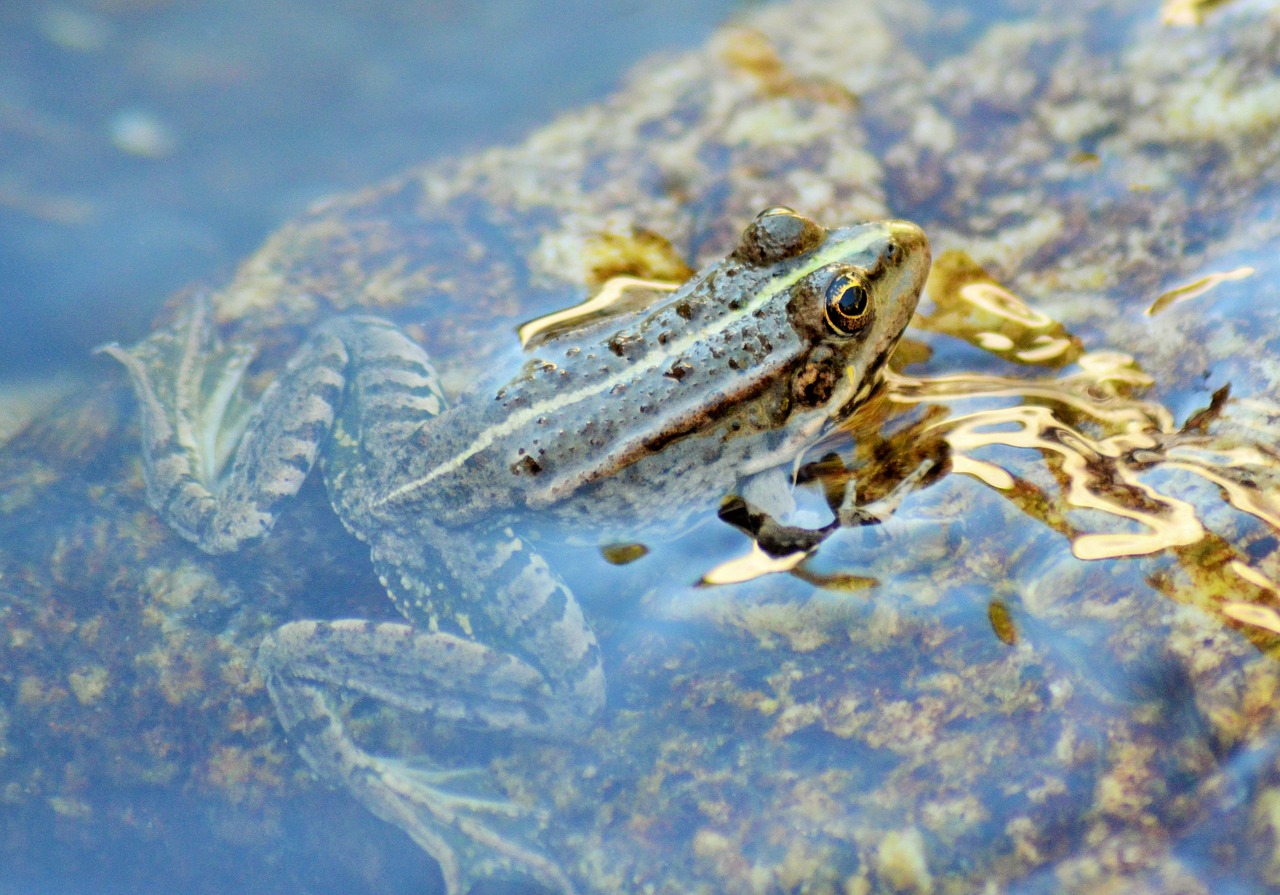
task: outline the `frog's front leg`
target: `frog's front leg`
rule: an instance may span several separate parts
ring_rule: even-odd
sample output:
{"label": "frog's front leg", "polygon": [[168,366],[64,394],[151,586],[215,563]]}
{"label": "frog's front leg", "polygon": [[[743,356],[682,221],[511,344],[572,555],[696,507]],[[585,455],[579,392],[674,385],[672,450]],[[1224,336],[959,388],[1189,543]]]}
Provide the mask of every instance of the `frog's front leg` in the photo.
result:
{"label": "frog's front leg", "polygon": [[829,537],[840,529],[882,524],[893,515],[907,495],[936,477],[940,464],[932,458],[926,457],[883,496],[871,503],[858,503],[855,479],[851,479],[845,486],[840,503],[831,507],[835,518],[821,526],[787,524],[782,521],[795,509],[790,493],[790,475],[783,470],[772,470],[757,475],[740,486],[740,493],[725,500],[719,510],[719,517],[750,536],[767,555],[779,557],[814,551]]}
{"label": "frog's front leg", "polygon": [[531,877],[558,893],[573,893],[574,887],[557,863],[538,850],[538,810],[513,804],[496,793],[489,773],[441,755],[428,755],[431,771],[363,750],[352,737],[338,708],[341,695],[358,695],[459,728],[560,740],[587,730],[604,706],[604,680],[596,641],[572,593],[534,552],[510,532],[492,538],[433,531],[425,543],[420,530],[400,537],[390,532],[372,543],[375,566],[397,603],[419,626],[357,620],[293,622],[264,640],[258,657],[280,719],[307,761],[321,778],[343,782],[373,813],[401,828],[439,862],[449,895],[465,893],[475,881],[489,877]]}

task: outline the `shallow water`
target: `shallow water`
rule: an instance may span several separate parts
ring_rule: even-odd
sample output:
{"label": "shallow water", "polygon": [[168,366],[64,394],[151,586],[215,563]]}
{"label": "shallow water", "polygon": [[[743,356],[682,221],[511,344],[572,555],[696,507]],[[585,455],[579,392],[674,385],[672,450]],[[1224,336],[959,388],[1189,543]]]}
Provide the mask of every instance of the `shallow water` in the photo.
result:
{"label": "shallow water", "polygon": [[[585,892],[1244,892],[1280,885],[1280,773],[1276,735],[1280,484],[1277,480],[1275,165],[1275,13],[1240,1],[1196,31],[1170,30],[1139,2],[1072,23],[1023,1],[966,12],[912,7],[860,20],[855,4],[797,4],[793,15],[758,18],[788,65],[749,37],[711,52],[709,69],[662,69],[610,112],[542,133],[538,143],[461,167],[428,168],[297,219],[238,274],[214,276],[227,338],[268,339],[260,369],[281,365],[312,319],[354,303],[374,304],[429,347],[455,394],[486,372],[527,361],[514,342],[516,324],[582,298],[592,265],[644,274],[674,258],[698,265],[722,255],[760,205],[791,201],[830,224],[888,212],[920,220],[935,243],[935,280],[885,389],[808,453],[797,490],[802,514],[821,523],[852,476],[863,501],[883,496],[923,462],[935,468],[883,524],[840,530],[793,572],[698,588],[699,578],[748,554],[750,539],[708,514],[694,530],[637,534],[647,553],[589,531],[567,546],[532,520],[524,531],[577,595],[601,643],[607,709],[586,735],[562,743],[464,732],[353,699],[347,715],[362,744],[385,754],[463,755],[485,769],[485,784],[541,820],[496,824],[553,857]],[[47,414],[0,455],[0,730],[5,891],[441,891],[437,868],[401,831],[374,819],[347,791],[318,785],[280,728],[253,662],[258,642],[284,620],[395,619],[362,544],[345,534],[314,475],[262,544],[213,559],[180,542],[142,499],[135,404],[113,367],[99,387]],[[711,70],[747,114],[717,119],[703,93]],[[327,189],[304,171],[274,207],[282,216]],[[384,122],[392,147],[412,137]],[[656,119],[625,117],[653,101]],[[531,891],[484,882],[475,891]],[[422,213],[424,182],[438,203]]]}
{"label": "shallow water", "polygon": [[734,0],[589,3],[320,2],[50,2],[4,4],[0,16],[0,377],[71,368],[98,368],[88,349],[112,339],[132,340],[145,332],[161,301],[176,288],[226,271],[281,221],[320,197],[362,186],[433,156],[518,137],[560,110],[604,94],[631,63],[652,52],[694,46],[739,5]]}

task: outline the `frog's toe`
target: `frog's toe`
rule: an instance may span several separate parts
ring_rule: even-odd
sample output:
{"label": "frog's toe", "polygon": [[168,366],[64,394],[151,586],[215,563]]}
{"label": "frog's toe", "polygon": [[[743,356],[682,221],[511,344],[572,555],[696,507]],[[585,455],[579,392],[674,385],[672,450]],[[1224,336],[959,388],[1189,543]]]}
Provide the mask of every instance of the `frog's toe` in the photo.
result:
{"label": "frog's toe", "polygon": [[518,803],[502,796],[494,785],[492,773],[482,767],[435,768],[389,758],[378,758],[376,762],[384,776],[390,775],[419,791],[430,792],[439,805],[455,811],[463,811],[478,815],[491,815],[496,817],[523,818],[539,824],[545,823],[550,814],[547,810]]}
{"label": "frog's toe", "polygon": [[492,778],[480,769],[437,770],[420,768],[393,758],[372,758],[365,783],[367,800],[378,815],[407,831],[413,840],[438,861],[449,895],[462,895],[482,879],[533,879],[559,895],[576,895],[576,889],[559,865],[529,844],[546,814],[492,794]]}
{"label": "frog's toe", "polygon": [[210,490],[215,486],[247,424],[253,406],[240,395],[241,382],[256,350],[247,344],[223,345],[218,338],[207,299],[199,295],[178,319],[173,330],[162,330],[127,348],[114,344],[102,345],[95,351],[113,358],[125,367],[140,405],[148,486],[157,502],[178,482],[190,480]]}

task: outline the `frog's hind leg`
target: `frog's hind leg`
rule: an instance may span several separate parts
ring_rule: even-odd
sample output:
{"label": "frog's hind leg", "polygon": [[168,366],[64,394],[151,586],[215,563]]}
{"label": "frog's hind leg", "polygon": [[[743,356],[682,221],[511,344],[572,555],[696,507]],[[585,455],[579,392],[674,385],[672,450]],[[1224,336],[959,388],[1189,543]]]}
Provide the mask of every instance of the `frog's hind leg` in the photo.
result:
{"label": "frog's hind leg", "polygon": [[537,848],[539,813],[495,794],[497,779],[484,767],[422,770],[399,760],[372,755],[353,740],[339,709],[341,694],[358,695],[459,730],[509,734],[515,738],[564,739],[588,730],[604,707],[605,685],[598,644],[571,590],[523,539],[509,531],[486,534],[445,531],[427,519],[416,519],[411,531],[381,530],[371,549],[375,568],[399,608],[414,624],[357,621],[293,621],[265,638],[258,659],[281,722],[319,777],[343,782],[377,815],[405,830],[441,867],[450,895],[464,893],[472,882],[488,876],[530,876],[562,895],[575,891],[561,868]]}
{"label": "frog's hind leg", "polygon": [[[369,317],[339,317],[317,328],[254,405],[243,400],[239,388],[254,351],[250,345],[224,345],[218,340],[207,301],[198,298],[172,330],[158,332],[131,348],[111,344],[100,349],[126,366],[141,407],[144,472],[149,503],[174,530],[209,554],[230,552],[270,531],[283,503],[299,491],[348,401],[350,371],[368,368],[389,383],[394,376],[407,377],[432,393],[423,399],[408,386],[400,401],[439,403],[439,385],[423,350],[387,321]],[[356,374],[354,386],[365,386],[364,399],[387,404],[368,375]]]}
{"label": "frog's hind leg", "polygon": [[485,790],[491,780],[483,769],[425,770],[396,759],[368,754],[350,737],[336,701],[339,690],[360,694],[400,709],[475,728],[547,735],[564,733],[564,726],[583,723],[547,707],[557,704],[546,676],[527,661],[467,638],[445,632],[421,632],[406,624],[343,620],[331,622],[303,621],[287,624],[265,639],[258,657],[281,722],[315,772],[323,779],[342,780],[373,813],[404,830],[439,863],[449,895],[462,895],[479,879],[494,876],[529,876],[562,895],[572,895],[575,888],[556,863],[527,843],[537,828],[537,813]]}

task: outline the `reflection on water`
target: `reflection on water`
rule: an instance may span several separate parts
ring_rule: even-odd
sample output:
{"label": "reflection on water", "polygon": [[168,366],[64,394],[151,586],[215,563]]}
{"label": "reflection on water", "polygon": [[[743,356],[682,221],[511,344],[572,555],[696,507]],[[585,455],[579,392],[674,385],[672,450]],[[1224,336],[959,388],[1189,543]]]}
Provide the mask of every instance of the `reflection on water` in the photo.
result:
{"label": "reflection on water", "polygon": [[1240,280],[1255,274],[1255,268],[1248,266],[1242,266],[1229,271],[1208,274],[1184,285],[1173,288],[1163,293],[1147,308],[1146,313],[1153,316],[1175,303],[1190,300],[1204,294],[1220,283]]}
{"label": "reflection on water", "polygon": [[[955,335],[1024,364],[1042,347],[1044,365],[1052,368],[1073,360],[1078,371],[1046,380],[965,374],[923,379],[892,372],[886,377],[891,401],[907,404],[930,403],[955,408],[993,398],[1016,399],[1018,403],[953,415],[925,426],[922,435],[942,435],[950,448],[951,468],[1006,493],[1032,516],[1070,536],[1075,557],[1092,560],[1148,555],[1173,548],[1192,562],[1203,562],[1205,544],[1214,544],[1214,570],[1239,575],[1238,584],[1262,591],[1258,597],[1274,601],[1280,594],[1263,571],[1252,567],[1247,557],[1207,530],[1196,506],[1143,481],[1141,477],[1178,469],[1198,476],[1218,487],[1224,501],[1280,533],[1280,432],[1275,425],[1280,409],[1248,401],[1254,425],[1222,423],[1230,399],[1228,385],[1213,394],[1210,404],[1177,427],[1168,408],[1134,396],[1156,384],[1128,355],[1115,352],[1080,353],[1079,344],[1045,315],[1035,312],[956,253],[939,259],[929,290],[938,309],[922,320],[930,329]],[[1057,500],[998,465],[973,456],[991,445],[1037,450],[1047,460],[1062,490]],[[1252,274],[1253,268],[1240,268],[1231,275],[1204,277],[1184,289],[1164,293],[1152,309],[1205,292],[1220,280],[1236,280]],[[1115,529],[1102,520],[1072,523],[1075,510],[1090,510],[1137,524],[1103,532],[1089,530],[1095,526]],[[993,315],[992,295],[999,295],[998,315]],[[1239,608],[1230,617],[1243,621]]]}
{"label": "reflection on water", "polygon": [[1080,341],[1071,337],[1061,325],[1048,316],[1032,309],[998,283],[962,251],[951,250],[936,258],[930,276],[929,293],[934,302],[934,309],[916,322],[921,328],[961,338],[987,351],[1020,363],[1053,369],[1077,361],[1083,351]]}
{"label": "reflection on water", "polygon": [[1160,11],[1161,20],[1167,24],[1186,27],[1201,25],[1204,21],[1206,16],[1216,7],[1223,5],[1229,0],[1165,0]]}

